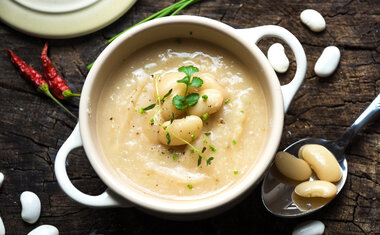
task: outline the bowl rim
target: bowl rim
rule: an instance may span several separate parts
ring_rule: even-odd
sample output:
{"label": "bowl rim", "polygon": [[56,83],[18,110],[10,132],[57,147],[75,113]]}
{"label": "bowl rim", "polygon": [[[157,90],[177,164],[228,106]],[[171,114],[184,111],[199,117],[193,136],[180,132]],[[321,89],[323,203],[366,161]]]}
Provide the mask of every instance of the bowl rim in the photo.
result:
{"label": "bowl rim", "polygon": [[[99,55],[89,73],[83,86],[80,102],[79,115],[80,131],[83,144],[87,157],[91,165],[102,181],[113,191],[122,197],[136,205],[151,210],[171,214],[191,214],[206,211],[217,208],[230,202],[242,195],[255,185],[261,181],[266,171],[269,167],[274,157],[281,139],[284,120],[284,114],[283,99],[279,81],[276,74],[263,53],[255,44],[238,34],[237,30],[221,22],[211,19],[205,17],[181,15],[182,16],[171,16],[148,21],[129,30],[117,38],[105,48],[103,52]],[[262,68],[270,88],[272,100],[275,107],[271,107],[273,116],[268,118],[272,119],[268,126],[268,138],[267,142],[270,146],[263,147],[259,160],[255,169],[261,169],[258,171],[247,172],[245,177],[240,178],[230,189],[225,189],[221,192],[205,198],[197,200],[193,200],[189,203],[179,203],[182,201],[170,202],[166,199],[149,195],[142,197],[131,191],[125,190],[125,187],[120,187],[103,168],[101,163],[94,156],[98,153],[93,149],[94,144],[88,131],[90,127],[88,119],[89,94],[96,81],[96,77],[104,62],[111,53],[119,47],[122,43],[140,32],[159,26],[172,24],[191,24],[204,26],[213,30],[219,31],[227,35],[249,50],[254,57],[257,57],[258,63]],[[156,200],[150,200],[153,196]]]}

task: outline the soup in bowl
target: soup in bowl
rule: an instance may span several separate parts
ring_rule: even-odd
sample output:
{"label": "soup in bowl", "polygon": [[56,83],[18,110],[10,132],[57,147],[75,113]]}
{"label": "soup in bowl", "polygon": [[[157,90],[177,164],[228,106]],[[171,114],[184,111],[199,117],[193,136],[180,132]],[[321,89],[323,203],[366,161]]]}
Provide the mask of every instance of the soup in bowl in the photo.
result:
{"label": "soup in bowl", "polygon": [[[154,214],[172,218],[196,218],[208,216],[227,209],[248,193],[260,180],[272,161],[280,141],[283,126],[284,112],[305,76],[306,60],[302,47],[294,36],[284,29],[277,26],[268,26],[244,30],[237,30],[219,22],[205,18],[192,16],[177,16],[152,21],[131,29],[108,46],[96,61],[86,80],[81,97],[79,125],[58,153],[55,168],[59,184],[70,197],[85,205],[99,207],[132,205]],[[67,176],[64,163],[70,150],[82,144],[91,164],[101,179],[111,189],[98,196],[86,195],[77,190],[70,182]],[[288,42],[294,53],[298,64],[295,79],[288,85],[281,87],[274,71],[255,43],[267,35],[279,37]]]}

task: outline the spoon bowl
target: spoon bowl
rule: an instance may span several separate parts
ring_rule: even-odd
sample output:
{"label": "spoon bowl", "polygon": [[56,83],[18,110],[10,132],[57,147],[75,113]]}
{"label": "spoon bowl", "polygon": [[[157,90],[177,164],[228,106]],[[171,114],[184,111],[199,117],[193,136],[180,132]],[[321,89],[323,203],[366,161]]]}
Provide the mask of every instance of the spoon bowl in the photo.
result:
{"label": "spoon bowl", "polygon": [[[294,193],[295,186],[302,182],[289,179],[281,174],[273,163],[270,168],[262,183],[262,201],[267,210],[276,216],[285,217],[297,217],[306,215],[314,212],[320,209],[329,203],[333,198],[328,199],[320,198],[311,198],[306,200]],[[380,109],[380,93],[362,114],[357,119],[343,135],[342,137],[336,140],[328,140],[316,138],[306,138],[298,141],[285,148],[284,151],[298,157],[298,151],[303,145],[310,144],[316,144],[324,146],[334,155],[338,162],[342,172],[342,177],[338,182],[334,182],[337,188],[337,195],[341,190],[346,182],[348,171],[347,166],[347,162],[345,154],[345,149],[360,129],[367,123],[374,118]],[[313,173],[309,180],[318,180],[317,176]]]}

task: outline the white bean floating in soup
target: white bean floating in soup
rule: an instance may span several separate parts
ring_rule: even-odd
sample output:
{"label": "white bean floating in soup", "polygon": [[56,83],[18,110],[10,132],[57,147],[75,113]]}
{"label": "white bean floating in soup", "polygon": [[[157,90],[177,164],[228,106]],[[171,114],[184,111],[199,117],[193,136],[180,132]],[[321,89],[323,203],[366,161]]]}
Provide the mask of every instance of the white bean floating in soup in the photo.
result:
{"label": "white bean floating in soup", "polygon": [[300,15],[300,18],[302,22],[303,23],[311,30],[315,32],[319,32],[323,31],[326,27],[326,23],[323,17],[318,11],[311,9],[307,9],[303,11],[302,11]]}
{"label": "white bean floating in soup", "polygon": [[328,77],[332,75],[338,66],[340,59],[340,53],[339,49],[335,46],[327,46],[323,51],[321,55],[318,59],[315,65],[314,70],[316,75],[320,77]]}
{"label": "white bean floating in soup", "polygon": [[21,216],[24,221],[31,224],[35,223],[39,218],[41,210],[41,203],[39,198],[35,193],[28,191],[26,191],[21,194],[20,198],[22,209]]}
{"label": "white bean floating in soup", "polygon": [[330,182],[322,180],[315,180],[313,181],[306,181],[297,185],[294,190],[294,192],[298,195],[302,197],[315,197],[330,198],[336,195],[337,193],[337,187],[333,184]]}
{"label": "white bean floating in soup", "polygon": [[284,73],[288,70],[289,66],[289,60],[285,53],[285,49],[282,44],[278,43],[275,43],[269,47],[267,54],[267,57],[274,70],[279,73]]}
{"label": "white bean floating in soup", "polygon": [[0,189],[4,181],[4,174],[0,172]]}
{"label": "white bean floating in soup", "polygon": [[5,231],[5,227],[1,218],[0,216],[0,235],[5,235],[6,229]]}
{"label": "white bean floating in soup", "polygon": [[218,111],[221,107],[223,103],[224,98],[222,93],[219,90],[215,89],[204,89],[206,90],[201,90],[199,93],[199,97],[200,97],[197,104],[188,108],[190,109],[188,109],[190,115],[195,115],[200,117],[205,114],[209,115],[214,113]]}
{"label": "white bean floating in soup", "polygon": [[[172,103],[172,100],[175,95],[184,95],[186,89],[186,85],[183,83],[178,83],[177,80],[179,80],[183,78],[183,73],[175,72],[170,72],[172,73],[165,74],[160,77],[157,84],[158,92],[161,98],[162,98],[172,89],[171,95],[167,97],[166,98],[164,103],[162,104],[161,111],[162,119],[167,120],[171,119],[172,115],[172,113],[174,114],[175,118],[179,118],[185,114],[185,110],[180,110],[176,108],[175,107]],[[155,95],[157,94],[156,87],[155,88]]]}
{"label": "white bean floating in soup", "polygon": [[301,223],[295,227],[292,233],[292,235],[321,235],[324,233],[325,227],[325,226],[321,221],[317,220],[310,220],[302,223]]}
{"label": "white bean floating in soup", "polygon": [[307,180],[311,177],[312,171],[309,165],[302,159],[296,157],[286,152],[278,152],[275,157],[275,164],[278,170],[284,175],[289,178],[294,180],[301,181]]}
{"label": "white bean floating in soup", "polygon": [[49,225],[41,225],[29,232],[27,235],[59,235],[59,231],[55,226]]}
{"label": "white bean floating in soup", "polygon": [[[198,88],[191,87],[191,89],[196,91],[201,90],[211,89],[215,89],[221,92],[223,96],[223,97],[227,97],[227,94],[225,90],[217,81],[211,74],[205,73],[206,74],[202,74],[199,76],[203,81],[202,87]],[[196,76],[198,76],[197,74]]]}
{"label": "white bean floating in soup", "polygon": [[321,145],[315,144],[308,144],[301,147],[299,151],[298,155],[311,165],[311,167],[314,171],[320,180],[323,180],[331,182],[336,182],[340,180],[342,176],[341,169],[336,159],[332,153],[328,149]]}
{"label": "white bean floating in soup", "polygon": [[202,119],[195,115],[191,115],[181,119],[175,119],[170,125],[170,121],[163,122],[163,126],[167,128],[165,129],[175,135],[170,135],[170,141],[168,145],[167,132],[161,127],[158,134],[159,140],[162,144],[172,146],[177,146],[187,144],[179,139],[175,137],[176,136],[184,140],[190,142],[198,137],[201,132],[203,125]]}

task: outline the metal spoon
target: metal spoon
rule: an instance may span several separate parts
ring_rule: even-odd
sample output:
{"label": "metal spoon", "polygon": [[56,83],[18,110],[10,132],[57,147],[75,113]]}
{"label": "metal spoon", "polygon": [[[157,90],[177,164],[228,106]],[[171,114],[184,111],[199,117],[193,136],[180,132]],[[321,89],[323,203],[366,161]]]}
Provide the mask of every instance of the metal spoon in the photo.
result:
{"label": "metal spoon", "polygon": [[[319,198],[304,200],[293,193],[295,187],[299,182],[288,179],[280,174],[273,163],[262,183],[262,201],[267,210],[273,214],[282,217],[297,217],[309,214],[318,210],[325,206],[331,200],[323,200]],[[283,150],[297,156],[300,147],[306,144],[316,144],[323,145],[332,152],[338,161],[342,171],[342,177],[339,182],[335,183],[338,189],[338,194],[344,186],[347,176],[347,163],[345,155],[345,149],[356,134],[364,125],[374,118],[380,109],[380,93],[376,98],[339,139],[333,141],[329,140],[313,138],[306,138],[295,142]],[[312,180],[317,179],[315,175],[311,175]]]}

